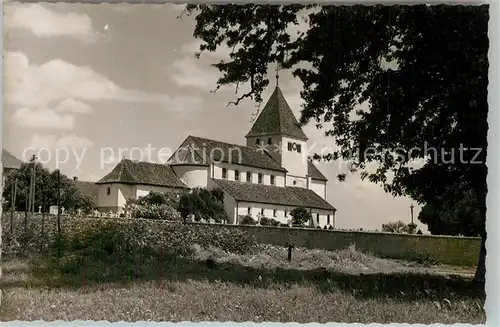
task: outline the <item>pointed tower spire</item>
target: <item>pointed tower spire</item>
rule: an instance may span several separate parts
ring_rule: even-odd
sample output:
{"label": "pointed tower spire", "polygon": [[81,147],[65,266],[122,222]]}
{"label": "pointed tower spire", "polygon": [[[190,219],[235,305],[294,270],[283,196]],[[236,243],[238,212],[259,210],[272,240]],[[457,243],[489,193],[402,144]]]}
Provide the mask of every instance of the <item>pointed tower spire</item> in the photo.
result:
{"label": "pointed tower spire", "polygon": [[246,138],[270,135],[282,135],[295,138],[302,140],[307,141],[307,137],[304,133],[286,100],[279,86],[277,86],[270,97],[264,108],[254,123],[250,131],[246,136]]}

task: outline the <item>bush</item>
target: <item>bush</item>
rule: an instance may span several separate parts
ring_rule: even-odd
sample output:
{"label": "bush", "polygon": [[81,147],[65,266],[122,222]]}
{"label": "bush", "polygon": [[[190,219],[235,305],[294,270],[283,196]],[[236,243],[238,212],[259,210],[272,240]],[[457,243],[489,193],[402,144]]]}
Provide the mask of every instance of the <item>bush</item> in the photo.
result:
{"label": "bush", "polygon": [[219,223],[222,221],[227,220],[227,214],[225,210],[223,201],[224,195],[222,190],[216,189],[209,190],[204,188],[194,188],[188,193],[181,195],[179,201],[179,211],[183,220],[186,221],[191,215],[194,216],[194,220],[197,221],[213,219],[215,222]]}
{"label": "bush", "polygon": [[265,226],[279,226],[280,224],[280,222],[274,219],[265,217],[261,217],[260,221],[260,225]]}
{"label": "bush", "polygon": [[151,192],[147,195],[136,199],[131,199],[127,201],[125,211],[130,214],[130,217],[135,218],[155,219],[160,220],[180,221],[181,217],[178,211],[180,191],[169,191],[164,193],[156,192]]}
{"label": "bush", "polygon": [[258,223],[249,215],[245,215],[240,222],[241,225],[255,225]]}
{"label": "bush", "polygon": [[312,219],[312,215],[311,214],[307,209],[302,207],[299,207],[294,209],[289,213],[292,217],[292,225],[295,227],[301,227],[305,226],[306,223]]}
{"label": "bush", "polygon": [[28,233],[24,233],[23,219],[19,219],[14,226],[14,235],[10,235],[10,226],[3,221],[3,253],[7,255],[16,255],[29,252],[56,254],[59,246],[63,254],[79,257],[84,257],[114,260],[124,260],[132,256],[161,257],[172,256],[190,256],[193,247],[196,243],[203,248],[216,247],[228,252],[241,254],[250,253],[255,249],[256,244],[254,236],[242,230],[210,228],[203,226],[154,220],[138,219],[117,219],[70,217],[61,217],[61,226],[62,236],[60,241],[57,237],[57,220],[55,216],[45,216],[44,229],[42,234],[40,217],[36,216],[28,221]]}

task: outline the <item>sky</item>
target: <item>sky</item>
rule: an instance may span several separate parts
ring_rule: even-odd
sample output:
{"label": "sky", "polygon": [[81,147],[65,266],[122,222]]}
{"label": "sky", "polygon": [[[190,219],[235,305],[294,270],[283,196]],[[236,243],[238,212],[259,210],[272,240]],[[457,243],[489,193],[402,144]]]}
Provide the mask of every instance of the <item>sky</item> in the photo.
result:
{"label": "sky", "polygon": [[[198,60],[194,55],[200,42],[192,36],[195,23],[193,16],[179,16],[183,10],[183,5],[111,4],[32,4],[4,3],[4,68],[3,147],[19,158],[27,159],[35,152],[40,162],[50,169],[60,168],[62,173],[70,177],[77,176],[80,180],[97,181],[109,172],[122,157],[133,159],[163,163],[188,135],[245,145],[245,135],[251,128],[257,105],[250,100],[243,101],[236,107],[227,104],[236,99],[234,87],[225,87],[212,94],[220,73],[210,65],[228,57],[227,49],[205,54]],[[345,182],[338,182],[336,175],[347,170],[343,162],[317,163],[319,168],[328,179],[327,200],[337,208],[335,227],[349,229],[380,230],[382,224],[401,220],[409,224],[411,199],[387,195],[380,186],[361,180],[358,174],[349,174]],[[299,119],[302,101],[300,96],[301,82],[286,71],[280,71],[279,85],[295,115]],[[304,127],[304,131],[309,138],[309,149],[333,148],[332,139],[326,136],[312,124]],[[270,86],[262,96],[265,102],[274,89],[274,67],[269,67]],[[427,228],[416,220],[420,207],[415,203],[414,218],[420,229],[426,234]],[[308,27],[303,21],[293,32]]]}

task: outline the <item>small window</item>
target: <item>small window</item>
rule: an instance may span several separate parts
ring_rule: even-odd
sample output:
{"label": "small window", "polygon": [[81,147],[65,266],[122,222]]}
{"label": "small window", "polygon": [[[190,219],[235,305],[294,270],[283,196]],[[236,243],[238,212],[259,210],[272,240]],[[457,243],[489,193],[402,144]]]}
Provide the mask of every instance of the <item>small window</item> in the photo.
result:
{"label": "small window", "polygon": [[275,208],[273,211],[273,217],[277,217],[277,211]]}
{"label": "small window", "polygon": [[109,196],[111,192],[111,191],[110,187],[107,187],[107,195]]}
{"label": "small window", "polygon": [[293,150],[293,146],[291,142],[288,142],[288,151],[292,151]]}
{"label": "small window", "polygon": [[263,175],[260,173],[258,175],[258,183],[261,184],[262,184]]}
{"label": "small window", "polygon": [[251,172],[247,172],[246,175],[246,180],[247,182],[251,182],[251,178],[252,176]]}
{"label": "small window", "polygon": [[225,179],[227,178],[227,170],[226,168],[222,168],[222,178]]}
{"label": "small window", "polygon": [[248,207],[247,210],[247,214],[250,215],[251,213],[251,207]]}
{"label": "small window", "polygon": [[237,170],[235,170],[235,180],[238,181],[239,181],[240,177],[240,172]]}
{"label": "small window", "polygon": [[284,217],[287,217],[288,215],[288,213],[285,209],[284,213]]}
{"label": "small window", "polygon": [[261,212],[260,212],[263,217],[264,214],[264,208],[261,208]]}
{"label": "small window", "polygon": [[275,177],[276,176],[272,175],[270,177],[270,184],[273,185],[275,184]]}
{"label": "small window", "polygon": [[330,216],[328,213],[327,218],[327,224],[330,224]]}
{"label": "small window", "polygon": [[267,143],[268,145],[272,145],[272,138],[268,138]]}
{"label": "small window", "polygon": [[319,223],[320,221],[320,215],[318,214],[316,214],[316,222]]}
{"label": "small window", "polygon": [[257,138],[256,141],[256,145],[260,145],[260,139]]}
{"label": "small window", "polygon": [[301,144],[296,144],[296,149],[298,153],[301,153]]}

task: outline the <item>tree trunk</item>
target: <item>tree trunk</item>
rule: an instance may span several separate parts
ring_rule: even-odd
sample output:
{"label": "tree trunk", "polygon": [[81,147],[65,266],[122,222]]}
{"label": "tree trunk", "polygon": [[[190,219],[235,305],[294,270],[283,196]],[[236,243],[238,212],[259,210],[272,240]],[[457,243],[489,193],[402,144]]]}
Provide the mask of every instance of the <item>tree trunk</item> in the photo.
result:
{"label": "tree trunk", "polygon": [[479,282],[485,282],[486,274],[486,266],[485,262],[486,258],[486,244],[485,246],[486,240],[486,231],[481,237],[481,244],[479,256],[478,263],[474,279]]}
{"label": "tree trunk", "polygon": [[[486,276],[486,257],[487,253],[486,246],[487,233],[486,228],[486,214],[487,210],[486,203],[487,190],[486,177],[486,173],[487,169],[485,167],[484,172],[484,178],[478,179],[475,185],[475,191],[478,202],[479,211],[480,215],[480,220],[478,228],[481,239],[481,243],[477,267],[474,279],[479,282],[485,282]],[[480,182],[485,181],[482,183]]]}

